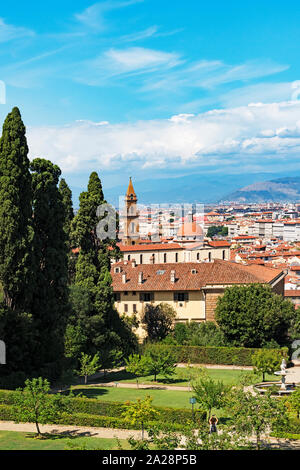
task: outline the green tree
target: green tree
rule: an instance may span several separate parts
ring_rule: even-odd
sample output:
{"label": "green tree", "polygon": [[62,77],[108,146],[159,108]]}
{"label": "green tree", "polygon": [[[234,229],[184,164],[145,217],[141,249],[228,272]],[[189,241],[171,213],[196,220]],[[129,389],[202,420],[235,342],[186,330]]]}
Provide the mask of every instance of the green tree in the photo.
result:
{"label": "green tree", "polygon": [[215,314],[216,320],[227,341],[234,346],[255,347],[262,347],[267,343],[273,339],[280,345],[285,345],[288,340],[288,332],[294,313],[294,308],[292,303],[281,296],[274,293],[270,286],[259,284],[252,284],[230,287],[226,288],[223,296],[218,298]]}
{"label": "green tree", "polygon": [[174,374],[176,367],[176,363],[174,355],[169,351],[163,351],[158,348],[154,346],[151,346],[147,348],[145,355],[147,359],[149,369],[148,367],[149,374],[154,374],[154,381],[158,380],[156,375],[161,374],[168,377]]}
{"label": "green tree", "polygon": [[103,362],[103,367],[108,367],[112,357],[111,351],[120,349],[126,357],[137,346],[137,340],[128,323],[121,319],[114,307],[112,280],[110,273],[111,263],[111,258],[116,256],[116,240],[100,240],[97,236],[97,227],[99,223],[105,216],[98,216],[98,207],[105,203],[102,189],[102,185],[97,173],[93,172],[90,176],[87,191],[80,194],[80,205],[79,210],[72,222],[72,232],[71,237],[73,246],[81,247],[76,265],[75,282],[77,292],[81,291],[89,299],[87,310],[77,298],[76,303],[77,307],[73,310],[70,322],[75,326],[79,323],[83,333],[87,337],[84,352],[92,355],[100,351]]}
{"label": "green tree", "polygon": [[297,414],[297,418],[299,419],[300,413],[300,387],[298,386],[293,393],[290,394],[287,399],[286,402],[289,410],[296,413]]}
{"label": "green tree", "polygon": [[147,357],[142,355],[136,354],[132,354],[126,359],[125,360],[126,366],[125,364],[126,370],[126,371],[133,374],[136,378],[137,387],[138,389],[138,379],[139,377],[147,375],[149,372],[149,361]]}
{"label": "green tree", "polygon": [[73,205],[72,198],[72,192],[68,185],[67,184],[64,178],[61,178],[59,184],[59,191],[62,197],[62,201],[65,213],[65,218],[64,229],[66,233],[67,237],[67,240],[69,240],[71,228],[71,223],[74,217]]}
{"label": "green tree", "polygon": [[31,176],[29,170],[28,148],[25,133],[25,127],[22,121],[19,109],[15,107],[7,116],[4,122],[2,136],[0,140],[0,278],[4,294],[4,301],[8,308],[26,311],[36,286],[32,282],[31,265],[32,261],[31,254],[33,233],[32,228],[32,199]]}
{"label": "green tree", "polygon": [[234,424],[234,429],[238,432],[250,437],[255,436],[256,440],[256,448],[258,451],[261,447],[261,441],[263,436],[272,430],[286,425],[288,421],[285,405],[283,401],[271,397],[270,393],[263,395],[254,394],[250,391],[246,391],[238,387],[232,389],[230,400],[228,402],[228,411]]}
{"label": "green tree", "polygon": [[134,425],[139,424],[141,425],[142,433],[142,440],[144,440],[144,423],[149,420],[155,418],[159,413],[152,405],[152,401],[153,401],[152,397],[148,396],[143,400],[139,399],[135,402],[131,402],[129,401],[125,402],[123,406],[124,410],[122,413],[122,417],[127,421]]}
{"label": "green tree", "polygon": [[47,160],[36,158],[31,163],[33,195],[33,213],[34,243],[35,275],[33,279],[35,286],[35,294],[32,302],[31,311],[40,334],[40,344],[37,352],[42,364],[49,363],[55,364],[60,367],[64,352],[64,340],[65,330],[69,313],[68,270],[68,250],[66,242],[66,235],[64,230],[65,218],[65,213],[61,195],[58,189],[58,182],[61,172],[58,166]]}
{"label": "green tree", "polygon": [[39,425],[48,423],[60,417],[67,409],[67,398],[62,395],[56,394],[49,394],[50,389],[50,385],[47,379],[39,377],[31,380],[27,379],[23,390],[20,388],[15,396],[14,408],[14,420],[16,423],[21,422],[29,422],[35,423],[38,436],[42,435],[41,433]]}
{"label": "green tree", "polygon": [[141,321],[144,326],[150,341],[159,341],[163,339],[173,330],[174,326],[174,321],[176,317],[176,312],[173,307],[166,303],[163,302],[157,305],[146,304],[144,313]]}
{"label": "green tree", "polygon": [[279,370],[280,364],[282,359],[282,355],[280,351],[276,352],[274,350],[262,349],[255,352],[252,357],[252,362],[255,371],[262,373],[263,377],[263,383],[265,380],[265,374],[273,374],[277,370]]}
{"label": "green tree", "polygon": [[202,376],[196,382],[192,383],[192,388],[195,395],[196,400],[202,409],[207,410],[207,420],[210,419],[212,408],[221,409],[225,404],[229,393],[230,387],[225,385],[222,381],[215,381],[209,377]]}
{"label": "green tree", "polygon": [[84,377],[84,383],[87,384],[88,378],[89,376],[94,374],[98,371],[101,366],[100,359],[98,354],[95,354],[93,357],[89,355],[82,353],[80,360],[80,368],[78,371],[78,375]]}

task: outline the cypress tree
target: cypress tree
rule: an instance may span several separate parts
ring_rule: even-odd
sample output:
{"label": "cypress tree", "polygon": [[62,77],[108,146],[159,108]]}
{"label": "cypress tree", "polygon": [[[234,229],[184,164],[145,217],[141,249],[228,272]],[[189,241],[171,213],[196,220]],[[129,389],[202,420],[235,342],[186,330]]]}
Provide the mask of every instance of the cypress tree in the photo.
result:
{"label": "cypress tree", "polygon": [[40,334],[39,358],[42,364],[49,363],[59,365],[64,353],[64,336],[68,313],[68,250],[66,241],[65,224],[65,211],[61,194],[57,186],[61,172],[58,166],[47,160],[36,158],[31,163],[30,168],[32,172],[33,194],[33,205],[34,215],[33,219],[34,235],[34,252],[36,272],[35,284],[36,288],[31,310]]}
{"label": "cypress tree", "polygon": [[27,307],[32,291],[31,279],[31,247],[33,234],[32,229],[32,200],[31,177],[29,169],[28,149],[24,126],[19,109],[15,107],[7,116],[4,123],[2,136],[0,140],[0,278],[4,294],[4,300],[6,307],[21,310]]}
{"label": "cypress tree", "polygon": [[64,178],[61,178],[59,185],[59,191],[61,195],[65,213],[65,220],[64,229],[66,233],[67,237],[67,241],[69,242],[70,233],[71,227],[71,223],[74,217],[73,205],[72,200],[72,192],[65,180]]}
{"label": "cypress tree", "polygon": [[111,351],[118,349],[128,350],[135,343],[135,339],[114,308],[112,281],[110,273],[111,245],[115,245],[115,240],[108,239],[104,241],[97,239],[96,227],[101,218],[97,216],[97,208],[105,202],[101,181],[95,171],[90,176],[87,191],[80,194],[80,208],[73,221],[73,229],[72,238],[80,248],[76,268],[75,283],[78,289],[82,289],[82,295],[88,293],[90,301],[92,307],[87,314],[83,315],[78,310],[73,317],[73,326],[78,325],[79,320],[82,333],[87,337],[85,352],[91,354],[99,352],[103,362],[104,355],[108,359]]}

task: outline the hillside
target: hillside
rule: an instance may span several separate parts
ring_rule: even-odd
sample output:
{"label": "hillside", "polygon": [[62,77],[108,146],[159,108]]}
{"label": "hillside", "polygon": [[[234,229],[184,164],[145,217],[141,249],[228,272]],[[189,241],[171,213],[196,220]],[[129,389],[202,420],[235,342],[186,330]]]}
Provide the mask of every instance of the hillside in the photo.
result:
{"label": "hillside", "polygon": [[267,181],[254,183],[238,190],[230,193],[221,198],[222,201],[229,201],[241,203],[248,203],[279,202],[289,202],[300,201],[300,177],[285,177]]}

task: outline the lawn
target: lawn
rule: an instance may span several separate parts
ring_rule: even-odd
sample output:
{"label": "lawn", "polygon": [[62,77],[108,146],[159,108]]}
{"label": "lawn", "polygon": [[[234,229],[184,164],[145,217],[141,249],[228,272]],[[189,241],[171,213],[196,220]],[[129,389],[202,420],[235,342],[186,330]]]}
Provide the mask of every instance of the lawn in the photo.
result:
{"label": "lawn", "polygon": [[165,407],[186,408],[190,408],[189,399],[192,395],[192,393],[186,391],[149,389],[124,388],[112,387],[88,386],[77,386],[72,388],[73,393],[76,394],[80,393],[86,397],[91,398],[96,398],[105,401],[115,401],[117,402],[134,401],[138,398],[143,399],[150,395],[153,399],[153,405]]}
{"label": "lawn", "polygon": [[[157,381],[153,382],[153,376],[147,376],[139,377],[138,380],[139,384],[151,384],[175,386],[189,386],[186,376],[186,368],[179,367],[175,369],[175,373],[171,378],[166,378],[161,375],[157,375]],[[242,378],[252,372],[250,370],[224,369],[209,369],[205,369],[207,376],[212,378],[214,380],[219,380],[229,385],[238,384]],[[136,383],[136,379],[134,375],[124,370],[117,372],[112,372],[106,373],[106,375],[96,380],[93,380],[93,383],[106,383],[110,382],[129,383]],[[266,380],[269,381],[273,380],[278,381],[278,377],[266,374]],[[262,380],[262,376],[258,378],[253,378],[253,383],[255,383]]]}
{"label": "lawn", "polygon": [[[73,446],[83,448],[87,450],[97,449],[104,450],[117,449],[117,443],[116,439],[101,438],[85,436],[86,437],[75,437],[71,435],[67,436],[65,434],[48,434],[46,439],[39,439],[35,438],[36,434],[32,433],[9,431],[0,431],[0,450],[69,450],[68,443]],[[122,447],[128,449],[128,445],[126,441],[122,440],[121,439]]]}

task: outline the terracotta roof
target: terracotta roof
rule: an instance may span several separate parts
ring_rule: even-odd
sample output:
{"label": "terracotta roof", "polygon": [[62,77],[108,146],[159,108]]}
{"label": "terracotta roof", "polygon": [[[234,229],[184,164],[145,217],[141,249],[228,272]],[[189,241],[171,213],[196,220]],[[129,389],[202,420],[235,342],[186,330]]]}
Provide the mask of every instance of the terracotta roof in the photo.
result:
{"label": "terracotta roof", "polygon": [[118,244],[118,246],[121,252],[129,252],[150,251],[156,251],[179,250],[183,250],[182,246],[176,243],[156,243],[158,244],[153,243],[145,244],[147,243],[143,244],[129,245]]}
{"label": "terracotta roof", "polygon": [[178,229],[177,236],[203,236],[203,231],[201,227],[194,221],[195,222],[185,223]]}
{"label": "terracotta roof", "polygon": [[224,240],[219,240],[217,241],[212,241],[208,242],[209,245],[213,247],[230,247],[231,245],[232,244]]}
{"label": "terracotta roof", "polygon": [[284,296],[287,297],[300,297],[300,289],[294,290],[285,290],[284,292]]}
{"label": "terracotta roof", "polygon": [[[223,285],[240,284],[263,283],[269,283],[283,272],[277,269],[254,265],[247,266],[228,261],[218,260],[214,260],[214,262],[206,263],[176,263],[154,264],[146,264],[133,266],[132,262],[121,261],[113,265],[111,271],[114,291],[177,291],[198,290],[208,285]],[[143,272],[143,284],[138,282],[140,272]],[[171,271],[175,271],[175,282],[171,282]],[[122,282],[123,274],[126,273],[126,283]],[[115,272],[117,267],[121,268],[121,272]],[[195,273],[191,272],[195,269]]]}

